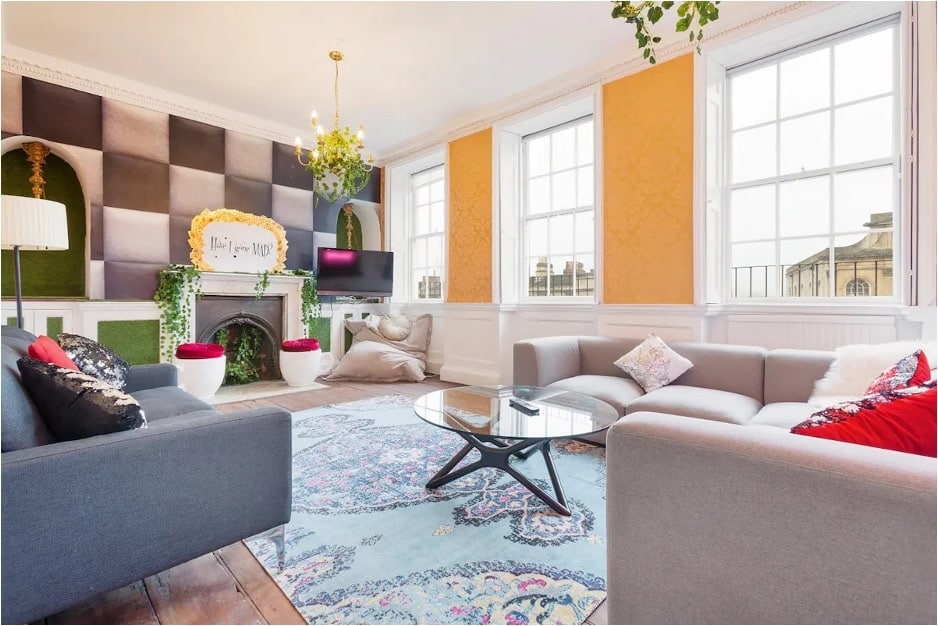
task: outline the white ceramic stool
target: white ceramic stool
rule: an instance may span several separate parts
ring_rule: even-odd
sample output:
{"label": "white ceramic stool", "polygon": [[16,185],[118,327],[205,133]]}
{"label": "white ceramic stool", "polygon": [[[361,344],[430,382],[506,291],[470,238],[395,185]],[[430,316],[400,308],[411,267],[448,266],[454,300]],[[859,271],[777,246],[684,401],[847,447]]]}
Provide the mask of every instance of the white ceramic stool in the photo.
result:
{"label": "white ceramic stool", "polygon": [[181,344],[177,349],[173,362],[178,368],[178,383],[181,388],[200,399],[210,398],[217,392],[224,380],[226,364],[226,359],[223,348],[220,351],[207,346],[217,346],[221,348],[218,344]]}
{"label": "white ceramic stool", "polygon": [[279,364],[282,377],[287,382],[288,386],[307,386],[313,383],[318,375],[327,373],[335,360],[330,353],[323,353],[315,339],[305,339],[303,340],[288,340],[283,342],[279,354]]}

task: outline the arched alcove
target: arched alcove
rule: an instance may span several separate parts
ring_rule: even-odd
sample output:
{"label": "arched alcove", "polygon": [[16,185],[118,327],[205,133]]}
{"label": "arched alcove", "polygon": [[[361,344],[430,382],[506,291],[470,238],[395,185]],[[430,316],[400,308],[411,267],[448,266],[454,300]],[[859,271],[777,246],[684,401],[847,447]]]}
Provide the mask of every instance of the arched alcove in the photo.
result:
{"label": "arched alcove", "polygon": [[339,212],[337,219],[336,230],[337,242],[336,247],[343,248],[347,247],[347,224],[346,207],[351,208],[351,215],[353,238],[353,249],[379,250],[383,249],[379,216],[381,205],[373,202],[355,199],[345,204]]}
{"label": "arched alcove", "polygon": [[[78,175],[68,162],[54,153],[49,153],[41,172],[46,182],[45,198],[64,204],[67,212],[69,249],[59,251],[21,251],[22,292],[24,297],[72,298],[86,296],[86,245],[87,231],[86,202]],[[0,187],[1,194],[32,197],[32,187],[29,181],[32,171],[26,153],[20,148],[22,141],[12,145],[4,140],[2,160],[2,177]],[[12,297],[15,292],[13,273],[12,250],[2,250],[2,276],[0,282],[0,292],[5,297]]]}

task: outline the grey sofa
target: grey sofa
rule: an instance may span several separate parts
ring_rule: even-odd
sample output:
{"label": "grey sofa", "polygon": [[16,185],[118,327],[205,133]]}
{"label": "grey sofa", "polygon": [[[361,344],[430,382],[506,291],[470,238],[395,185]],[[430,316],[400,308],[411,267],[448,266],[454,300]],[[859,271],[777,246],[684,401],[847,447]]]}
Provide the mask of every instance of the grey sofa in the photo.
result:
{"label": "grey sofa", "polygon": [[291,513],[291,417],[284,409],[269,408],[223,414],[176,387],[176,367],[166,364],[131,367],[127,389],[144,408],[149,427],[72,441],[54,441],[21,383],[16,362],[35,337],[17,328],[2,327],[2,556],[2,623],[21,623],[36,620],[106,591],[128,584],[249,536],[287,523]]}
{"label": "grey sofa", "polygon": [[816,380],[823,376],[835,356],[831,352],[767,349],[715,344],[669,343],[695,366],[668,386],[647,394],[612,363],[640,341],[594,337],[553,337],[519,342],[514,347],[514,383],[576,390],[611,402],[624,416],[607,431],[607,578],[609,623],[936,623],[936,459],[792,434],[788,430],[817,409],[807,403]]}

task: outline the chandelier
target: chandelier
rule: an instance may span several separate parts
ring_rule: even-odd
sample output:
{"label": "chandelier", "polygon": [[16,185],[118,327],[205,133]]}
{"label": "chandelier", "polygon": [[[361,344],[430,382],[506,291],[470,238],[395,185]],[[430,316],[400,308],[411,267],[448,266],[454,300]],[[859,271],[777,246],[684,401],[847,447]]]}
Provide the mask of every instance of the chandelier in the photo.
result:
{"label": "chandelier", "polygon": [[301,137],[296,137],[295,153],[300,164],[314,175],[314,190],[317,195],[333,202],[343,198],[350,198],[360,191],[368,183],[375,158],[370,155],[366,164],[363,157],[364,141],[364,130],[362,125],[355,134],[349,127],[339,127],[338,92],[338,84],[339,62],[344,58],[340,51],[330,51],[329,56],[335,63],[335,112],[333,118],[333,129],[327,134],[319,123],[316,111],[311,113],[311,125],[316,135],[316,146],[306,152],[305,162]]}

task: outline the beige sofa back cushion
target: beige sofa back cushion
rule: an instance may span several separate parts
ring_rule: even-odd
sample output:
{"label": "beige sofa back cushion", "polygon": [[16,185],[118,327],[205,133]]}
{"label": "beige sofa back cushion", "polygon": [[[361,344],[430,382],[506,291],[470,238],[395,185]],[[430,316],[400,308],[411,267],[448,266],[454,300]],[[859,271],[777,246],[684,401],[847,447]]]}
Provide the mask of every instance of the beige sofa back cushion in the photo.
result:
{"label": "beige sofa back cushion", "polygon": [[764,348],[750,346],[719,344],[691,343],[673,343],[671,347],[694,364],[692,368],[670,384],[675,385],[687,385],[736,393],[751,397],[764,404],[764,359],[767,352]]}
{"label": "beige sofa back cushion", "polygon": [[614,338],[594,336],[580,336],[579,340],[580,360],[580,369],[579,374],[602,375],[628,377],[621,369],[614,365],[614,362],[641,343],[643,339]]}
{"label": "beige sofa back cushion", "polygon": [[823,351],[788,349],[775,349],[768,352],[765,363],[765,404],[777,402],[807,402],[812,394],[815,383],[823,377],[834,360],[835,353],[831,351]]}

